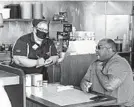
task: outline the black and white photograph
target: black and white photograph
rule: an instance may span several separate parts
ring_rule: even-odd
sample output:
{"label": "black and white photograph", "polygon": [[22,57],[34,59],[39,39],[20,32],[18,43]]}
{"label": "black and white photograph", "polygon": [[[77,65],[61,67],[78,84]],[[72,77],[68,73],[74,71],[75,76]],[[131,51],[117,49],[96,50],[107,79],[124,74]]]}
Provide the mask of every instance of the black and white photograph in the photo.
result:
{"label": "black and white photograph", "polygon": [[0,107],[134,107],[134,4],[134,0],[0,0]]}

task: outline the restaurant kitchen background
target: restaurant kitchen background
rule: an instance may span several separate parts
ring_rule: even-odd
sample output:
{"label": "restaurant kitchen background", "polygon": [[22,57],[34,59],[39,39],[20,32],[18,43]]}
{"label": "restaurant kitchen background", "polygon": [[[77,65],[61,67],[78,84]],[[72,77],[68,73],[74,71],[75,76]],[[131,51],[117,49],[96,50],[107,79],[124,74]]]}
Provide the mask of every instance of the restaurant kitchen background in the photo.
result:
{"label": "restaurant kitchen background", "polygon": [[[34,102],[37,101],[30,98],[31,90],[25,90],[26,86],[25,82],[30,83],[29,86],[32,84],[31,79],[24,75],[23,71],[19,69],[13,68],[8,66],[12,60],[12,48],[17,39],[21,36],[28,33],[32,32],[33,29],[32,24],[32,19],[43,19],[48,21],[49,31],[49,37],[54,40],[58,53],[60,57],[58,60],[61,62],[48,67],[48,81],[43,83],[44,87],[49,87],[50,83],[59,83],[63,85],[72,85],[78,87],[90,64],[97,58],[95,54],[96,45],[99,40],[103,38],[111,38],[116,42],[118,54],[119,54],[128,60],[134,72],[134,1],[126,0],[121,1],[113,0],[84,0],[86,1],[68,0],[70,1],[62,0],[57,1],[47,0],[36,1],[30,0],[0,0],[0,59],[1,77],[6,75],[3,71],[6,71],[6,74],[11,73],[16,76],[16,80],[12,81],[11,82],[11,78],[5,79],[5,83],[7,83],[5,87],[6,91],[7,91],[13,107],[25,107],[26,104],[29,107],[41,107],[39,101],[41,100],[37,100],[38,103]],[[66,93],[72,101],[73,102],[78,100],[72,100],[70,97],[72,97],[70,93],[65,92],[64,96],[62,101],[57,98],[57,93],[55,94],[50,91],[48,91],[52,93],[52,96],[56,96],[57,101],[64,102],[68,102],[69,99],[66,99]],[[35,92],[36,97],[42,96],[42,91],[37,86]],[[51,95],[47,93],[45,88],[45,98]],[[78,93],[76,97],[84,100]],[[38,79],[37,79],[34,79],[36,84]],[[41,102],[45,101],[49,104],[47,99]],[[38,77],[38,75],[35,75],[34,78]],[[48,88],[49,90],[55,88]],[[77,99],[74,96],[73,99]],[[26,92],[28,93],[26,97]],[[88,100],[89,102],[89,95]]]}
{"label": "restaurant kitchen background", "polygon": [[[1,62],[5,61],[5,63],[11,59],[11,55],[12,47],[15,42],[19,37],[32,31],[32,19],[46,19],[49,23],[49,37],[56,41],[56,45],[62,46],[60,40],[63,40],[62,45],[65,46],[65,50],[61,47],[59,51],[64,51],[65,52],[69,51],[75,55],[80,53],[83,54],[89,53],[93,53],[94,48],[89,50],[89,45],[93,45],[95,48],[97,41],[105,37],[111,38],[117,42],[118,46],[118,50],[122,55],[128,59],[133,68],[133,62],[134,32],[134,5],[134,1],[110,1],[106,0],[102,1],[90,0],[91,1],[85,0],[87,1],[0,1],[0,13],[2,13],[3,21],[3,27],[0,27],[0,58]],[[78,49],[78,44],[82,44],[79,46],[88,46],[88,49]],[[75,47],[77,52],[73,53],[74,49],[67,49]],[[59,37],[62,36],[62,39]]]}

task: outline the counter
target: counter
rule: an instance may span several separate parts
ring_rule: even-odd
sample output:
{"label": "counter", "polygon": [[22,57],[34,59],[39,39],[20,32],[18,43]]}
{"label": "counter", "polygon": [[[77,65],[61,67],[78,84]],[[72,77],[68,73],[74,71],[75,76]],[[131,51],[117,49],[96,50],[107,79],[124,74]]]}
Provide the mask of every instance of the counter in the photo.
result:
{"label": "counter", "polygon": [[0,63],[0,80],[2,80],[4,84],[4,87],[11,102],[12,106],[13,107],[26,107],[26,98],[25,91],[26,93],[25,88],[25,83],[24,85],[25,81],[25,76],[22,70],[20,69],[15,68],[8,65],[4,65]]}
{"label": "counter", "polygon": [[11,59],[10,52],[9,51],[5,52],[1,52],[0,50],[0,62],[6,61],[10,61]]}
{"label": "counter", "polygon": [[85,93],[82,91],[78,89],[74,88],[66,90],[60,91],[58,91],[58,86],[64,86],[57,83],[58,84],[48,84],[48,85],[46,88],[45,86],[41,87],[26,87],[26,91],[27,101],[26,106],[29,107],[87,107],[103,105],[107,104],[111,104],[116,102],[116,99],[109,96],[105,96],[105,100],[95,101],[89,99],[98,95],[100,94],[98,93]]}
{"label": "counter", "polygon": [[12,85],[19,84],[19,76],[15,74],[11,73],[1,70],[0,71],[0,80],[2,80],[5,86],[6,85]]}

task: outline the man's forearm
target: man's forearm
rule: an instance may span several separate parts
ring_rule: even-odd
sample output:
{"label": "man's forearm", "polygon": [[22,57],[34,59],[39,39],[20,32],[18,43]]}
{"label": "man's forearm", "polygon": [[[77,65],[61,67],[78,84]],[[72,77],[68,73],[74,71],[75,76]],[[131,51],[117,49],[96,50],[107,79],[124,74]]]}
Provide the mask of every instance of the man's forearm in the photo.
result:
{"label": "man's forearm", "polygon": [[121,80],[111,75],[104,75],[100,70],[97,74],[98,77],[100,82],[104,88],[108,91],[112,91],[117,88],[118,88],[121,83]]}
{"label": "man's forearm", "polygon": [[101,73],[103,72],[99,71],[98,72],[97,74],[99,81],[103,87],[107,90],[109,89],[107,89],[108,85],[108,82],[109,80],[107,76]]}
{"label": "man's forearm", "polygon": [[88,92],[90,87],[91,87],[92,83],[89,83],[91,82],[86,79],[82,79],[81,83],[80,84],[81,89],[85,92]]}
{"label": "man's forearm", "polygon": [[33,67],[37,65],[37,60],[33,59],[28,59],[27,57],[23,56],[15,56],[14,55],[13,60],[17,65],[24,67]]}

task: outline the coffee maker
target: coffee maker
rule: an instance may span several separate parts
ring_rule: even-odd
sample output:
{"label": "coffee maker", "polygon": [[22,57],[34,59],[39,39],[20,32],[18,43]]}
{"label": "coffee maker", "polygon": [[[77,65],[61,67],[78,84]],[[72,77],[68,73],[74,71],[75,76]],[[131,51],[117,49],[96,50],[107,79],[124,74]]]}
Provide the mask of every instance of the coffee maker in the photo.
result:
{"label": "coffee maker", "polygon": [[49,37],[55,41],[58,53],[59,52],[66,52],[66,50],[67,50],[70,38],[70,32],[72,32],[72,24],[68,23],[69,22],[55,21],[50,21],[49,26]]}

